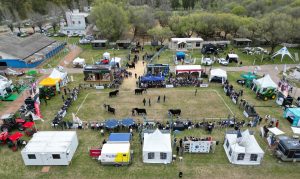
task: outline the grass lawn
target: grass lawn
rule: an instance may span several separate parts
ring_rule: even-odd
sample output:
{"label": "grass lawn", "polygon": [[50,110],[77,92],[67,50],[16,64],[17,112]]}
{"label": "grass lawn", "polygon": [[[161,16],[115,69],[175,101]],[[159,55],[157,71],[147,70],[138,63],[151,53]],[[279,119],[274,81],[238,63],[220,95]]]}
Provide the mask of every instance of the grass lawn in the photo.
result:
{"label": "grass lawn", "polygon": [[[142,161],[142,149],[136,132],[132,143],[132,148],[134,151],[134,157],[132,165],[123,167],[103,166],[88,156],[88,148],[99,145],[103,139],[98,132],[90,130],[78,130],[79,146],[73,158],[71,165],[66,167],[62,166],[55,166],[51,167],[49,173],[42,173],[40,166],[27,167],[23,164],[20,152],[13,152],[5,146],[0,146],[0,178],[92,178],[176,178],[181,170],[185,178],[276,178],[300,178],[300,172],[299,171],[300,163],[286,163],[280,162],[273,156],[267,148],[266,142],[259,135],[258,127],[250,129],[255,131],[256,138],[262,149],[266,152],[261,166],[239,166],[230,164],[227,158],[222,145],[225,129],[215,129],[211,136],[216,140],[222,142],[217,147],[214,154],[184,154],[182,162],[177,161],[173,164],[167,165],[158,165],[144,164]],[[145,106],[148,112],[148,119],[168,121],[166,111],[169,108],[182,108],[182,119],[200,120],[204,117],[226,117],[230,111],[224,105],[223,99],[239,120],[244,119],[242,112],[224,93],[222,87],[218,84],[211,84],[209,88],[199,88],[196,98],[194,95],[195,88],[155,89],[150,89],[147,94],[140,96],[136,96],[132,93],[120,92],[120,96],[116,98],[108,99],[107,92],[111,90],[98,91],[91,89],[83,90],[79,96],[78,100],[74,102],[68,112],[66,119],[71,119],[71,112],[76,112],[82,102],[86,98],[83,106],[79,111],[78,116],[83,120],[89,121],[96,120],[101,120],[109,118],[115,118],[119,119],[123,117],[131,116],[131,107],[142,107],[142,100],[144,97],[152,99],[152,107]],[[273,106],[256,108],[260,115],[270,114],[280,120],[280,129],[291,135],[290,124],[282,118],[282,110],[276,105],[274,101],[260,101],[255,99],[255,94],[248,89],[244,89],[244,98],[255,105]],[[42,101],[41,110],[45,120],[44,122],[37,122],[37,126],[39,130],[55,130],[50,127],[50,123],[53,117],[62,104],[61,96],[57,96],[48,101],[47,107]],[[200,137],[205,137],[209,135],[202,129],[194,129],[192,130],[186,130],[175,137],[191,136]],[[116,117],[104,111],[102,104],[107,102],[117,109]],[[234,82],[239,78],[240,73],[228,73],[229,80],[237,90],[242,88]],[[83,74],[78,74],[74,76],[75,81],[69,85],[70,88],[77,85],[82,82]],[[167,95],[167,103],[156,104],[157,95]],[[142,121],[141,117],[134,118]],[[219,97],[216,92],[220,93]]]}

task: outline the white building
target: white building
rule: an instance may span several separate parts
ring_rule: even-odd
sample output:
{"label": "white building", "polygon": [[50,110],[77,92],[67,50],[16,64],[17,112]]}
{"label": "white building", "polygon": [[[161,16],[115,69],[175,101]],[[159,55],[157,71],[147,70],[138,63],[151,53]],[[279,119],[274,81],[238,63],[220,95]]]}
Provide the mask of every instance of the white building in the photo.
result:
{"label": "white building", "polygon": [[42,131],[34,134],[32,138],[21,152],[22,157],[25,165],[40,165],[44,166],[51,165],[69,165],[76,150],[78,145],[77,135],[75,131]]}
{"label": "white building", "polygon": [[201,38],[171,38],[171,40],[169,44],[169,48],[172,50],[184,51],[194,49],[201,49],[203,44],[202,44],[204,40]]}
{"label": "white building", "polygon": [[79,10],[77,9],[75,10],[66,12],[67,26],[61,28],[60,32],[65,34],[68,35],[77,34],[81,35],[85,35],[85,31],[87,26],[87,18],[89,14],[90,13],[83,12],[79,12]]}
{"label": "white building", "polygon": [[143,154],[143,162],[146,163],[171,163],[172,159],[172,158],[171,138],[170,133],[164,134],[166,133],[162,133],[157,129],[152,133],[144,133],[144,137]]}
{"label": "white building", "polygon": [[225,137],[225,141],[223,146],[226,154],[230,162],[230,163],[234,164],[243,165],[259,165],[261,162],[263,158],[264,154],[264,152],[259,145],[256,140],[254,136],[249,133],[249,130],[247,130],[241,133],[241,137],[238,137],[238,134],[234,133],[226,133]]}

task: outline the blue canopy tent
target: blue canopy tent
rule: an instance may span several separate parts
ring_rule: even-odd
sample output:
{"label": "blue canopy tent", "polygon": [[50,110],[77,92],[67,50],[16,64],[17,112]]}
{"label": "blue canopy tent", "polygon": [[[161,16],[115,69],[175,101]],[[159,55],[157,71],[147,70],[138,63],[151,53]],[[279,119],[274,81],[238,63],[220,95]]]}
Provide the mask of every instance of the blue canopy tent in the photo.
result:
{"label": "blue canopy tent", "polygon": [[121,125],[126,126],[124,127],[129,127],[135,124],[135,121],[131,118],[126,118],[120,121]]}
{"label": "blue canopy tent", "polygon": [[293,125],[291,126],[297,127],[295,126],[300,126],[300,108],[287,108],[284,112],[284,118],[285,118]]}
{"label": "blue canopy tent", "polygon": [[152,81],[156,82],[160,81],[164,81],[164,76],[155,76],[149,75],[147,76],[142,76],[141,78],[141,82],[148,82]]}
{"label": "blue canopy tent", "polygon": [[185,53],[183,52],[176,52],[176,56],[177,60],[184,60],[185,58]]}
{"label": "blue canopy tent", "polygon": [[106,128],[113,129],[119,126],[119,122],[118,121],[114,119],[109,119],[111,120],[107,120],[104,125]]}
{"label": "blue canopy tent", "polygon": [[129,133],[111,133],[108,139],[108,142],[129,142],[131,139],[131,134]]}

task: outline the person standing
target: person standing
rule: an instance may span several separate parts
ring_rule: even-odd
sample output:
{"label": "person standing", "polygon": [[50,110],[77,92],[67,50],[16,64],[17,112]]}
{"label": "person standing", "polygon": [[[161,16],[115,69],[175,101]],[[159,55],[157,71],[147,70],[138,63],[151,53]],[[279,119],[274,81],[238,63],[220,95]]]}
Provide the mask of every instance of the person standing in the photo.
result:
{"label": "person standing", "polygon": [[164,103],[166,99],[166,96],[164,94],[163,101]]}
{"label": "person standing", "polygon": [[278,129],[279,125],[279,120],[277,120],[275,124],[275,125]]}
{"label": "person standing", "polygon": [[62,95],[62,99],[64,103],[65,100],[64,95]]}
{"label": "person standing", "polygon": [[149,106],[151,106],[151,101],[149,97],[148,103],[149,101]]}
{"label": "person standing", "polygon": [[195,91],[195,97],[197,94],[197,88]]}
{"label": "person standing", "polygon": [[177,146],[176,149],[177,157],[179,154],[179,146]]}
{"label": "person standing", "polygon": [[137,74],[135,72],[135,79],[137,79]]}
{"label": "person standing", "polygon": [[[144,97],[143,101],[144,107],[146,103],[146,99]],[[149,100],[150,100],[150,99],[149,98]]]}
{"label": "person standing", "polygon": [[160,103],[160,96],[158,96],[157,103]]}
{"label": "person standing", "polygon": [[243,89],[241,89],[240,92],[240,96],[243,96]]}

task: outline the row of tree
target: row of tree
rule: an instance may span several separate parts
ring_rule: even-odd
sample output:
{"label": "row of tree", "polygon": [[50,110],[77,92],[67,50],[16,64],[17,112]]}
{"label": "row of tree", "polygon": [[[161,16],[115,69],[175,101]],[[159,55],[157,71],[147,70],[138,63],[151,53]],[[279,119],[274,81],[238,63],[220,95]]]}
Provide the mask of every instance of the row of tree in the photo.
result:
{"label": "row of tree", "polygon": [[296,39],[300,39],[299,31],[300,25],[300,19],[283,13],[271,13],[259,18],[247,17],[246,16],[242,17],[234,14],[228,13],[195,12],[187,15],[179,15],[165,11],[157,10],[153,9],[148,6],[126,6],[126,3],[112,0],[108,1],[98,0],[93,7],[91,14],[91,21],[94,22],[99,30],[100,37],[115,40],[122,38],[122,35],[130,30],[133,34],[133,38],[137,35],[149,35],[162,43],[167,39],[171,37],[185,37],[198,36],[207,39],[211,39],[215,37],[226,38],[234,37],[238,36],[252,38],[250,39],[258,38],[263,40],[270,44],[273,50],[277,45],[283,42],[290,42]]}

